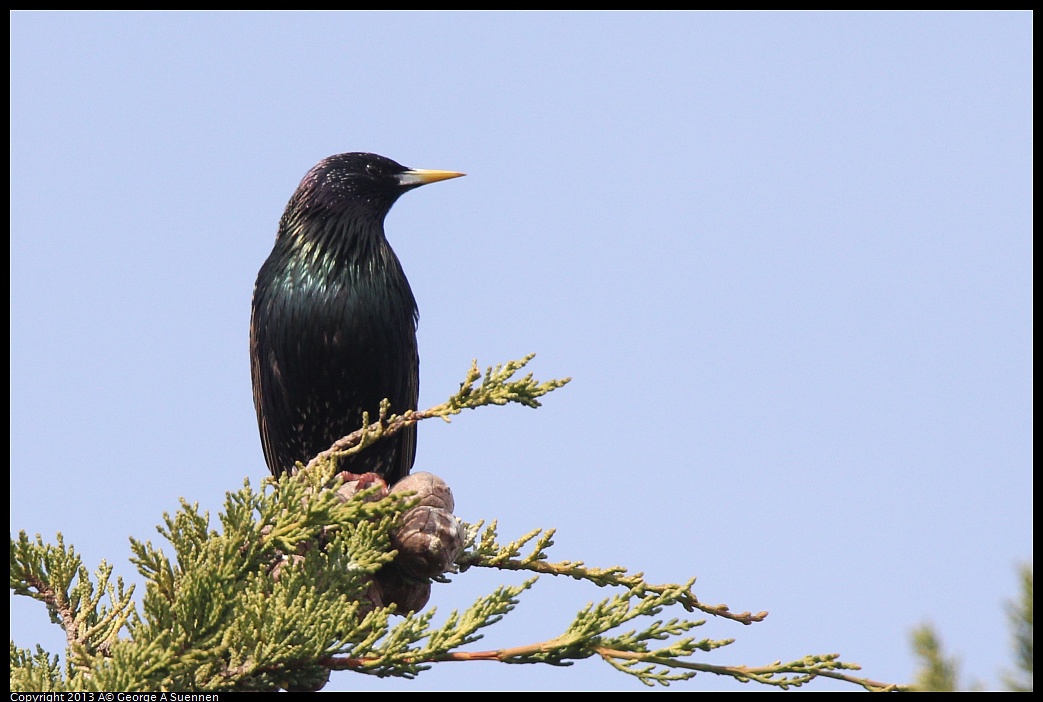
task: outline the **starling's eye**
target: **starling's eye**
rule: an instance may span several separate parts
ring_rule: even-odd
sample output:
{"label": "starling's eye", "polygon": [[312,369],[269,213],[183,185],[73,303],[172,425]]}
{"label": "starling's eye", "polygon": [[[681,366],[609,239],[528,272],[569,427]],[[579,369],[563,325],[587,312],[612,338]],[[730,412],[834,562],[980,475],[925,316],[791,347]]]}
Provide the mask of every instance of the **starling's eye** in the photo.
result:
{"label": "starling's eye", "polygon": [[368,175],[375,177],[379,176],[381,173],[380,167],[376,164],[370,163],[366,165],[366,171]]}

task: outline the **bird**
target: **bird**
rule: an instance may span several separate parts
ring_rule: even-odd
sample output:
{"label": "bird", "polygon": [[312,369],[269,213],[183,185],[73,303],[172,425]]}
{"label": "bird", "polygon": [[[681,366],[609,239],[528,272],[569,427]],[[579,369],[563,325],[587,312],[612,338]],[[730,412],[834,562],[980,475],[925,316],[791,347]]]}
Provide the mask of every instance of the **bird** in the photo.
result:
{"label": "bird", "polygon": [[[274,477],[293,472],[298,461],[304,463],[362,426],[364,411],[374,422],[384,397],[390,401],[390,412],[398,414],[418,408],[419,360],[416,333],[419,316],[417,304],[400,262],[385,236],[384,220],[400,195],[423,185],[465,175],[454,171],[412,169],[377,154],[353,152],[329,156],[308,171],[291,197],[280,220],[273,250],[259,270],[253,293],[250,330],[251,371],[254,401],[265,461]],[[410,473],[416,453],[415,424],[338,462],[337,470],[357,475],[375,474],[391,485]]]}

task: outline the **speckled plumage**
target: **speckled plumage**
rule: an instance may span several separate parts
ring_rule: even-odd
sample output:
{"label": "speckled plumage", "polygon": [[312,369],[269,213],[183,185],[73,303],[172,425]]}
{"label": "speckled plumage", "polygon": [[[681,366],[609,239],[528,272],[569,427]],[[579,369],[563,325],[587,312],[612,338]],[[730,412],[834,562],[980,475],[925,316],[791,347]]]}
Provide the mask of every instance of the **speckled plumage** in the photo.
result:
{"label": "speckled plumage", "polygon": [[[381,398],[389,398],[394,414],[416,408],[418,396],[417,305],[399,261],[384,235],[384,218],[400,194],[426,183],[461,175],[439,171],[414,171],[375,154],[349,153],[328,157],[311,169],[292,196],[281,219],[274,249],[260,270],[254,292],[251,323],[251,362],[254,398],[265,459],[276,476],[328,448],[337,439],[361,427],[363,411],[376,418]],[[341,462],[340,468],[354,473],[375,472],[392,484],[409,473],[415,457],[416,431],[415,425]]]}

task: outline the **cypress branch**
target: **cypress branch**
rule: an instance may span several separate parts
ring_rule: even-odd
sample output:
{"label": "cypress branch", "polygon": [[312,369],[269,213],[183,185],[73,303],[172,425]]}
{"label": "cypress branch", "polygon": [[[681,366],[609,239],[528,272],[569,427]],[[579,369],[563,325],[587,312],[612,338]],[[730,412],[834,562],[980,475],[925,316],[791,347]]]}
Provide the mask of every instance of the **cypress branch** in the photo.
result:
{"label": "cypress branch", "polygon": [[[697,638],[689,635],[708,620],[686,618],[692,611],[748,626],[763,620],[767,613],[732,612],[726,604],[704,605],[694,593],[695,578],[681,584],[653,584],[621,567],[595,568],[578,561],[549,561],[555,531],[538,529],[501,545],[495,524],[463,525],[467,543],[450,570],[461,581],[471,567],[530,572],[534,576],[519,585],[502,586],[436,625],[433,611],[410,612],[384,604],[374,589],[378,574],[397,558],[391,538],[419,497],[367,488],[347,499],[331,458],[342,452],[355,452],[424,419],[439,417],[447,421],[467,408],[515,403],[538,408],[540,398],[569,381],[514,377],[533,356],[480,371],[474,362],[457,392],[445,402],[427,410],[390,415],[384,402],[376,420],[339,441],[298,470],[228,494],[216,529],[209,516],[187,501],[157,529],[173,549],[173,559],[151,542],[132,539],[133,562],[147,584],[139,612],[122,580],[111,581],[112,568],[103,562],[92,576],[60,534],[54,546],[21,533],[11,540],[11,591],[40,600],[67,636],[65,663],[41,648],[31,651],[11,645],[11,689],[18,691],[118,691],[316,690],[324,686],[332,669],[411,679],[435,664],[491,660],[514,664],[571,665],[574,661],[594,657],[648,686],[676,684],[702,673],[784,688],[801,686],[823,676],[872,690],[893,690],[901,687],[850,675],[859,668],[830,653],[754,667],[710,664],[694,658],[728,646],[734,639]],[[509,616],[540,575],[563,576],[614,590],[609,597],[580,609],[558,636],[544,641],[495,650],[473,650],[484,629]]]}

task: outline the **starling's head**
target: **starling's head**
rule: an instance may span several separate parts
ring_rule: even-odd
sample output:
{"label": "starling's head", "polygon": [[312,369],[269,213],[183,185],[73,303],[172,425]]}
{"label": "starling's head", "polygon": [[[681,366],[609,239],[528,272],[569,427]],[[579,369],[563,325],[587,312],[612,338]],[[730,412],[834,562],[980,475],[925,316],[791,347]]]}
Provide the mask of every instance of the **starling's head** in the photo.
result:
{"label": "starling's head", "polygon": [[298,260],[311,260],[328,256],[359,259],[371,256],[387,244],[384,238],[383,221],[393,204],[402,193],[425,184],[462,176],[458,172],[409,169],[385,157],[368,153],[346,153],[328,157],[321,161],[306,174],[288,204],[280,224],[276,245],[277,258],[288,255]]}
{"label": "starling's head", "polygon": [[402,193],[422,185],[465,175],[459,172],[431,170],[410,169],[388,158],[374,154],[353,152],[328,157],[312,168],[302,181],[298,189],[299,205],[306,207],[317,205],[323,208],[354,210],[361,207],[383,217],[394,202]]}

